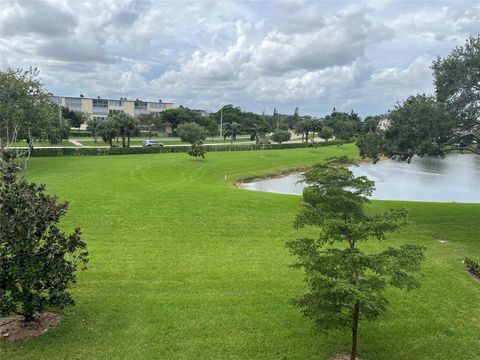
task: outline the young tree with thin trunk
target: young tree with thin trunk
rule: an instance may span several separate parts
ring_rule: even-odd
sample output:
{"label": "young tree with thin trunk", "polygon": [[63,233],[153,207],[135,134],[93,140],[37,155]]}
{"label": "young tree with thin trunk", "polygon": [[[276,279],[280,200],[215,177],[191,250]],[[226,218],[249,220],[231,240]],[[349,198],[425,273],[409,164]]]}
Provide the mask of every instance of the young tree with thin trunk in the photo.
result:
{"label": "young tree with thin trunk", "polygon": [[302,208],[295,221],[295,227],[313,226],[321,230],[318,238],[304,238],[291,241],[286,244],[299,261],[293,266],[304,269],[308,291],[293,302],[302,309],[305,316],[313,320],[319,329],[325,330],[338,327],[350,327],[352,335],[351,360],[356,359],[357,349],[358,327],[360,319],[373,320],[385,312],[388,302],[384,292],[388,285],[410,289],[420,286],[412,274],[419,270],[424,257],[424,247],[417,245],[402,245],[398,248],[386,247],[380,252],[373,253],[362,251],[361,246],[365,241],[373,239],[386,240],[386,233],[397,231],[405,224],[407,214],[405,210],[391,210],[384,213],[371,215],[366,212],[364,207],[374,189],[374,183],[365,177],[356,177],[346,168],[332,168],[319,164],[306,173],[305,181],[308,185],[304,191]]}

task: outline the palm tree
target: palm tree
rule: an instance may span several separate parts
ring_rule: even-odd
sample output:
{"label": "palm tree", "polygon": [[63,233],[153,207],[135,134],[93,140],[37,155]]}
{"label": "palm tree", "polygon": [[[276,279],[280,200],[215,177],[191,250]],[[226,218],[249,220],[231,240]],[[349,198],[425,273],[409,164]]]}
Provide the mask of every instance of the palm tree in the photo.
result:
{"label": "palm tree", "polygon": [[250,140],[252,140],[253,142],[254,138],[257,143],[259,139],[259,137],[265,136],[265,134],[269,132],[268,126],[266,124],[262,123],[260,124],[253,124],[251,128],[250,129]]}
{"label": "palm tree", "polygon": [[227,137],[230,137],[231,139],[231,144],[233,144],[233,141],[236,140],[236,137],[239,130],[241,126],[239,123],[233,122],[226,122],[228,123],[224,123],[224,131],[223,135],[224,139],[224,143]]}
{"label": "palm tree", "polygon": [[94,142],[97,143],[97,141],[99,133],[99,126],[101,122],[98,118],[99,117],[92,117],[94,118],[90,118],[87,122],[87,130],[91,132],[94,139]]}

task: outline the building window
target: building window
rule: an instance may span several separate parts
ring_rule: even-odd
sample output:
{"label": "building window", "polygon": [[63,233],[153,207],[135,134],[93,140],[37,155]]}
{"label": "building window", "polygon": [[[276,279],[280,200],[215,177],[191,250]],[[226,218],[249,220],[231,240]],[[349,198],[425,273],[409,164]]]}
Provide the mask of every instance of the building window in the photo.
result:
{"label": "building window", "polygon": [[118,107],[122,107],[123,105],[123,104],[122,100],[108,100],[108,105],[111,106]]}
{"label": "building window", "polygon": [[162,110],[166,108],[166,104],[162,103],[161,103],[152,102],[148,104],[150,104],[150,109],[157,109]]}
{"label": "building window", "polygon": [[121,110],[109,109],[109,114],[122,113],[125,111]]}
{"label": "building window", "polygon": [[147,103],[142,101],[135,101],[134,105],[134,109],[137,110],[146,110],[147,108]]}
{"label": "building window", "polygon": [[82,107],[81,98],[72,98],[66,97],[68,98],[65,98],[66,108],[67,106],[70,110],[77,111],[81,111],[82,109]]}
{"label": "building window", "polygon": [[93,99],[93,107],[100,107],[107,108],[108,106],[108,100],[100,99]]}

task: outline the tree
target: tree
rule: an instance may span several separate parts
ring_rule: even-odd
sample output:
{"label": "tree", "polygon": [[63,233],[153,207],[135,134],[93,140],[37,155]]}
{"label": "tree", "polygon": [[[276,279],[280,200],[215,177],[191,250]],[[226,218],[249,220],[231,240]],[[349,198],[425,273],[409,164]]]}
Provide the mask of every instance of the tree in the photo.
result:
{"label": "tree", "polygon": [[378,130],[374,133],[369,133],[359,137],[357,143],[362,157],[370,157],[377,161],[381,155],[398,158],[403,161],[410,161],[414,155],[425,156],[444,156],[447,144],[454,127],[454,120],[452,114],[440,103],[431,96],[420,94],[408,98],[404,103],[396,105],[394,109],[389,114],[390,125],[384,131]]}
{"label": "tree", "polygon": [[272,134],[272,140],[278,143],[280,143],[288,141],[291,139],[291,131],[277,130]]}
{"label": "tree", "polygon": [[319,134],[319,137],[325,140],[325,142],[328,142],[329,139],[333,138],[334,133],[332,128],[331,128],[327,126],[323,126]]}
{"label": "tree", "polygon": [[116,123],[116,126],[118,130],[118,134],[122,139],[122,147],[130,147],[130,141],[132,136],[139,135],[139,120],[130,115],[122,112],[123,113],[116,113],[108,116],[112,121]]}
{"label": "tree", "polygon": [[65,132],[65,123],[58,105],[50,102],[48,93],[43,89],[43,85],[39,79],[39,71],[35,68],[31,68],[27,70],[18,69],[14,70],[0,71],[0,149],[11,143],[13,139],[18,140],[26,140],[31,145],[35,139],[41,141],[47,140],[53,143],[57,142],[62,139]]}
{"label": "tree", "polygon": [[[443,156],[448,152],[454,150],[463,150],[480,155],[480,74],[480,36],[468,38],[464,46],[458,46],[445,58],[438,57],[432,65],[435,89],[435,98],[425,95],[412,96],[402,105],[397,105],[393,111],[395,119],[389,113],[390,127],[386,128],[384,146],[378,148],[379,138],[383,138],[381,134],[365,136],[359,141],[358,145],[363,156],[370,156],[377,160],[381,155],[400,158],[409,162],[414,155],[425,156]],[[413,113],[414,118],[400,118],[400,116],[409,116]],[[373,140],[374,144],[368,143]],[[412,129],[407,128],[414,125]]]}
{"label": "tree", "polygon": [[205,158],[205,155],[206,151],[203,145],[203,141],[199,141],[192,144],[190,149],[188,152],[189,155],[193,157],[200,157]]}
{"label": "tree", "polygon": [[178,126],[177,131],[179,135],[181,140],[188,142],[192,145],[188,153],[189,155],[195,157],[200,157],[204,158],[206,152],[202,142],[205,138],[205,128],[195,123],[186,123]]}
{"label": "tree", "polygon": [[167,109],[161,113],[161,118],[163,123],[169,123],[171,126],[173,131],[176,132],[177,127],[181,124],[185,123],[189,123],[193,121],[192,115],[184,108],[180,108],[176,109]]}
{"label": "tree", "polygon": [[352,139],[354,137],[355,133],[355,124],[350,120],[339,120],[341,121],[337,121],[334,125],[334,131],[335,137],[339,139],[348,141]]}
{"label": "tree", "polygon": [[207,124],[206,129],[207,134],[212,138],[212,143],[213,141],[215,136],[219,135],[219,126],[218,124],[213,117],[210,117]]}
{"label": "tree", "polygon": [[249,130],[250,134],[250,139],[251,141],[256,140],[254,141],[258,142],[260,137],[265,137],[265,136],[269,130],[268,124],[265,121],[261,120],[256,122],[251,123],[251,126]]}
{"label": "tree", "polygon": [[303,314],[314,321],[318,328],[323,330],[339,327],[349,327],[352,332],[351,360],[356,358],[359,319],[374,320],[385,312],[388,302],[384,293],[388,284],[400,288],[412,289],[420,285],[412,274],[419,270],[424,257],[424,248],[417,245],[402,245],[398,248],[389,247],[377,253],[369,253],[362,251],[359,245],[370,239],[386,240],[385,234],[399,230],[405,222],[407,212],[402,209],[371,215],[365,211],[365,205],[374,188],[374,183],[365,177],[355,177],[348,169],[327,167],[323,165],[316,165],[305,174],[305,181],[309,186],[305,188],[303,196],[304,203],[295,221],[295,227],[313,226],[321,230],[318,238],[304,238],[291,241],[286,244],[298,261],[295,266],[304,270],[308,291],[295,300],[295,304],[302,309]]}
{"label": "tree", "polygon": [[97,118],[99,117],[94,117],[87,120],[87,130],[91,132],[95,143],[97,143],[98,135],[99,137],[100,125],[101,121]]}
{"label": "tree", "polygon": [[84,113],[80,111],[75,111],[71,110],[67,107],[61,107],[62,116],[69,122],[70,126],[76,128],[80,128],[83,123],[85,123],[88,118],[87,114]]}
{"label": "tree", "polygon": [[480,142],[478,129],[480,122],[480,34],[476,37],[469,37],[464,46],[458,46],[445,58],[438,57],[432,64],[436,97],[437,101],[445,105],[456,117],[456,130],[463,132],[472,132],[477,137],[469,140]]}
{"label": "tree", "polygon": [[231,138],[231,145],[236,139],[236,137],[241,127],[240,123],[234,122],[228,122],[223,124],[224,126],[223,136],[225,141],[226,138],[229,137]]}
{"label": "tree", "polygon": [[201,126],[195,123],[187,123],[178,125],[177,132],[181,140],[188,142],[193,145],[194,144],[205,139],[205,129]]}
{"label": "tree", "polygon": [[45,186],[27,182],[24,178],[18,175],[19,166],[12,154],[1,150],[0,155],[0,315],[7,315],[13,313],[23,315],[26,322],[31,321],[35,313],[43,311],[47,307],[61,308],[75,304],[67,288],[76,282],[75,272],[79,266],[85,267],[89,255],[78,227],[69,236],[59,229],[59,221],[68,209],[68,203],[58,203],[57,197],[45,194]]}
{"label": "tree", "polygon": [[145,132],[147,132],[150,139],[151,139],[153,135],[157,132],[162,131],[163,129],[164,124],[160,115],[147,114],[143,114],[138,117],[140,131]]}
{"label": "tree", "polygon": [[104,120],[99,123],[98,128],[98,133],[102,138],[104,142],[109,144],[110,148],[111,147],[113,146],[112,142],[119,133],[118,124],[112,117],[108,117]]}

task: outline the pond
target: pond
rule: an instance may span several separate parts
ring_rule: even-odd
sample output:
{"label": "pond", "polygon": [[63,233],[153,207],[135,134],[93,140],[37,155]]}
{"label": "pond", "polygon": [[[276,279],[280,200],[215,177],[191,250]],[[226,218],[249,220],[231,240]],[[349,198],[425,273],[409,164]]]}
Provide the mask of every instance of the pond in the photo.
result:
{"label": "pond", "polygon": [[[451,202],[480,203],[480,156],[469,154],[452,154],[443,159],[435,158],[414,158],[410,164],[391,160],[382,161],[376,164],[366,164],[348,167],[356,176],[365,176],[374,181],[376,189],[371,199],[388,200],[422,201],[429,202]],[[293,174],[280,178],[263,180],[244,184],[243,187],[250,190],[262,191],[286,194],[294,194],[301,195],[305,184],[296,182],[302,179],[302,174]]]}

